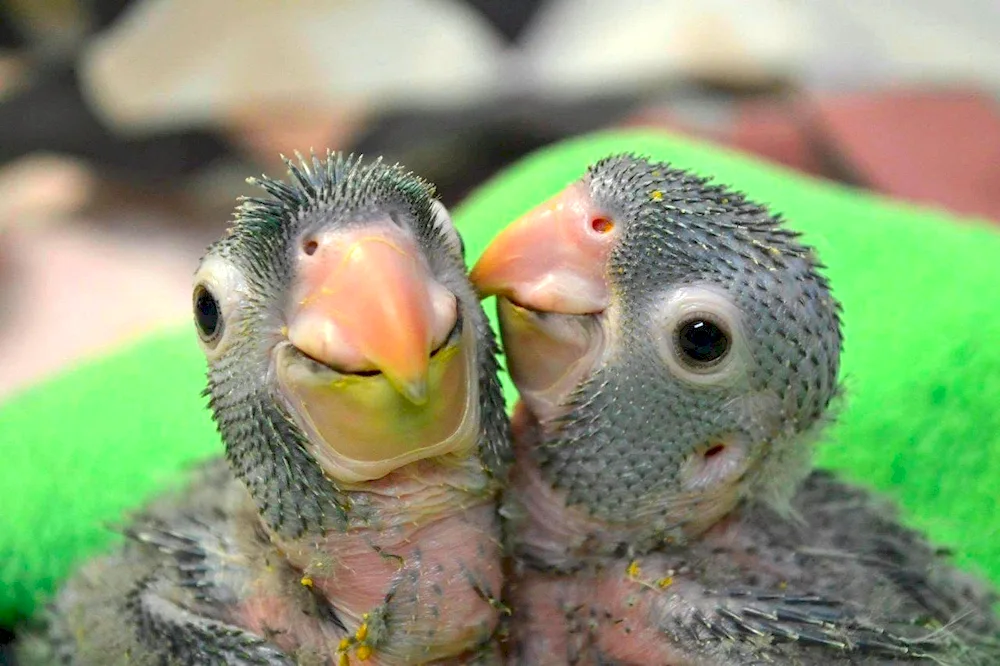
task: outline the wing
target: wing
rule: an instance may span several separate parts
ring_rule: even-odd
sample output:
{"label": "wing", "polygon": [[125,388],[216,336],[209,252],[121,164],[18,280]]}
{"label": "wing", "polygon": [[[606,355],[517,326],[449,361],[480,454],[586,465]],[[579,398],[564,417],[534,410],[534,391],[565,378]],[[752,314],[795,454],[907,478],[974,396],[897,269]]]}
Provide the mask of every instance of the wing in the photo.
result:
{"label": "wing", "polygon": [[916,660],[965,665],[1000,663],[1000,623],[992,609],[998,598],[984,583],[953,567],[944,551],[934,548],[921,534],[900,524],[892,507],[865,490],[840,482],[827,472],[817,471],[809,477],[792,504],[800,519],[792,522],[764,509],[751,514],[737,529],[746,531],[710,539],[696,556],[712,563],[705,567],[706,597],[716,599],[708,608],[696,610],[682,628],[701,639],[757,645],[761,655],[796,655],[806,663],[826,663],[837,658],[860,664]]}
{"label": "wing", "polygon": [[45,613],[44,625],[20,641],[19,656],[22,663],[54,664],[211,664],[277,666],[295,663],[264,637],[255,635],[227,621],[227,607],[236,600],[236,589],[248,576],[230,528],[228,504],[236,487],[224,465],[213,463],[196,471],[193,481],[183,492],[169,495],[142,510],[122,532],[127,539],[119,550],[86,564],[65,586]]}

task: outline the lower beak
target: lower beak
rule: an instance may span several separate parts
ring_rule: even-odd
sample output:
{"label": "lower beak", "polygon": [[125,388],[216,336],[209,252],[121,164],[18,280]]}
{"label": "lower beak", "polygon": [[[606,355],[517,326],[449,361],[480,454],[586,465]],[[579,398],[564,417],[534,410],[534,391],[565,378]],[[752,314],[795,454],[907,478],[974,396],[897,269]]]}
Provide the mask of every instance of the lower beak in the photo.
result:
{"label": "lower beak", "polygon": [[606,338],[601,324],[595,316],[541,314],[521,307],[509,300],[500,297],[497,302],[498,322],[503,343],[507,367],[523,402],[537,419],[544,422],[555,419],[563,413],[562,399],[573,390],[601,359],[606,349]]}

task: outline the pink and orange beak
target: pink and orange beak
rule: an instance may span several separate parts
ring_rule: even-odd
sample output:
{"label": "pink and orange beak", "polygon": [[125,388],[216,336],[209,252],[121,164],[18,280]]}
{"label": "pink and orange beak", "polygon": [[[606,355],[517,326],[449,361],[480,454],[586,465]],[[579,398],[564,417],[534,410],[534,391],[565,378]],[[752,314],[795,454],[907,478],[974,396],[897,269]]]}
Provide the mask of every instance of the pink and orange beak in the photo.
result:
{"label": "pink and orange beak", "polygon": [[[511,224],[492,242],[474,268],[471,277],[481,296],[497,295],[497,313],[508,369],[524,403],[540,421],[554,420],[562,411],[563,398],[598,363],[606,348],[606,340],[601,323],[591,316],[604,312],[611,304],[612,289],[607,276],[610,255],[619,232],[613,219],[593,203],[583,183],[576,183]],[[561,315],[543,318],[539,313]]]}
{"label": "pink and orange beak", "polygon": [[482,296],[496,295],[533,310],[566,314],[592,314],[605,310],[610,303],[611,295],[606,273],[608,260],[617,231],[613,220],[595,206],[582,183],[575,183],[511,224],[495,238],[474,267],[470,277]]}
{"label": "pink and orange beak", "polygon": [[435,280],[414,239],[389,222],[353,230],[326,232],[306,241],[298,259],[298,281],[294,291],[287,336],[290,342],[308,356],[341,372],[354,373],[370,371],[382,372],[397,391],[416,405],[427,401],[427,381],[430,355],[446,338],[456,322],[457,306],[454,295]]}
{"label": "pink and orange beak", "polygon": [[[294,262],[295,277],[288,312],[287,343],[277,345],[276,376],[282,395],[307,436],[307,446],[328,474],[344,483],[371,481],[420,458],[471,450],[477,441],[478,413],[474,328],[468,327],[452,340],[458,316],[458,301],[453,293],[437,281],[413,236],[386,219],[354,228],[327,231],[305,240]],[[318,368],[303,355],[322,365]]]}

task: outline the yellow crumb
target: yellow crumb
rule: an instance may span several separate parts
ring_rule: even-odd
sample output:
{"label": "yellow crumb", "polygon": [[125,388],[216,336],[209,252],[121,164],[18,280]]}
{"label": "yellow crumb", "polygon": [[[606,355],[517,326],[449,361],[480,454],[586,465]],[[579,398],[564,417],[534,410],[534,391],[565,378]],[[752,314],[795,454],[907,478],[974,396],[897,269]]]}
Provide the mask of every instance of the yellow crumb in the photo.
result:
{"label": "yellow crumb", "polygon": [[313,579],[307,575],[304,575],[300,580],[300,584],[305,587],[309,588],[313,588],[314,583]]}
{"label": "yellow crumb", "polygon": [[663,199],[663,192],[660,190],[653,190],[650,196],[653,201],[659,201]]}
{"label": "yellow crumb", "polygon": [[357,648],[357,656],[360,661],[365,661],[369,659],[372,653],[372,648],[366,645],[362,645]]}
{"label": "yellow crumb", "polygon": [[638,561],[633,560],[628,566],[626,572],[628,577],[634,579],[639,577],[641,570]]}

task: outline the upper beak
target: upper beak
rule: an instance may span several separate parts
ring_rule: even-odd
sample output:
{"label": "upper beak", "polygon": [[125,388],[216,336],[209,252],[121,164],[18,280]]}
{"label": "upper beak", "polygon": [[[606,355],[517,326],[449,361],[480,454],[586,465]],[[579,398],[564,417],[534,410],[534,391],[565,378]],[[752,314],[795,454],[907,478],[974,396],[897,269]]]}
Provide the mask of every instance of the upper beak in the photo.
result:
{"label": "upper beak", "polygon": [[454,295],[435,280],[415,241],[391,222],[356,229],[326,232],[308,241],[297,258],[297,277],[287,339],[299,350],[318,361],[344,372],[381,371],[397,391],[415,405],[425,404],[428,396],[428,372],[431,352],[446,339],[457,319],[457,306]]}
{"label": "upper beak", "polygon": [[503,296],[522,306],[535,310],[567,314],[591,314],[605,310],[610,302],[610,289],[606,275],[607,263],[617,231],[613,220],[596,208],[582,183],[576,183],[511,224],[495,238],[472,270],[471,278],[482,297],[493,295]]}

